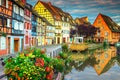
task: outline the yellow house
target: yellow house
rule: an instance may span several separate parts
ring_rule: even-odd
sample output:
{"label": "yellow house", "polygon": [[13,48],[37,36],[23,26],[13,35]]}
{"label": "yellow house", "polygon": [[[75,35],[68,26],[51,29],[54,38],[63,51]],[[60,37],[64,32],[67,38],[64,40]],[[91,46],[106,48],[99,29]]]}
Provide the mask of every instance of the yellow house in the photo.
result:
{"label": "yellow house", "polygon": [[42,17],[38,16],[37,21],[38,22],[37,29],[37,46],[44,45],[45,45],[45,29],[44,26],[45,28],[44,24],[45,24],[42,19]]}
{"label": "yellow house", "polygon": [[94,54],[95,57],[98,62],[98,63],[94,65],[94,68],[97,74],[100,75],[110,69],[111,65],[111,62],[109,62],[113,59],[112,58],[116,56],[116,48],[115,47],[111,47],[111,48],[105,51],[100,50],[102,51],[98,50],[101,52],[99,54],[98,52]]}
{"label": "yellow house", "polygon": [[[46,3],[42,1],[38,1],[34,7],[33,9],[38,13],[38,16],[39,14],[42,18],[43,23],[42,21],[43,24],[41,25],[43,26],[45,31],[43,32],[43,31],[42,29],[42,34],[43,34],[45,32],[44,36],[45,40],[41,42],[44,42],[45,45],[49,44],[53,44],[54,43],[55,35],[55,25],[54,27],[55,20],[54,22],[55,13],[51,11],[50,5],[52,5],[50,3]],[[41,39],[38,40],[41,41]]]}
{"label": "yellow house", "polygon": [[[61,31],[62,33],[61,26],[58,24],[62,22],[59,21],[61,21],[61,17],[58,13],[57,11],[56,13],[56,9],[55,6],[53,6],[49,1],[48,3],[41,1],[39,1],[35,4],[34,9],[39,15],[40,15],[45,18],[46,18],[46,19],[48,22],[58,28],[55,30],[55,39],[52,39],[56,41],[53,41],[57,44],[63,43],[62,42],[61,38],[62,40],[62,36]],[[51,26],[47,26],[49,27]],[[46,28],[48,29],[50,28]]]}
{"label": "yellow house", "polygon": [[70,27],[71,27],[70,23],[70,19],[69,18],[70,14],[65,12],[61,9],[53,5],[49,2],[47,2],[49,3],[45,2],[39,0],[34,7],[34,9],[37,13],[43,17],[45,17],[48,21],[49,22],[53,25],[55,26],[55,43],[57,44],[61,44],[63,42],[69,42],[70,37],[69,32],[70,34]]}

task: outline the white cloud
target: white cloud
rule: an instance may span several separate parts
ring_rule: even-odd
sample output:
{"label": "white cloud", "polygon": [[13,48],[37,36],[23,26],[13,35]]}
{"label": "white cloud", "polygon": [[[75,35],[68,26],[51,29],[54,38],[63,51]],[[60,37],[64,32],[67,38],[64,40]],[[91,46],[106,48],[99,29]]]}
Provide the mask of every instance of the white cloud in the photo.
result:
{"label": "white cloud", "polygon": [[114,19],[119,18],[120,18],[120,16],[113,16],[112,18]]}
{"label": "white cloud", "polygon": [[120,27],[120,22],[118,24]]}

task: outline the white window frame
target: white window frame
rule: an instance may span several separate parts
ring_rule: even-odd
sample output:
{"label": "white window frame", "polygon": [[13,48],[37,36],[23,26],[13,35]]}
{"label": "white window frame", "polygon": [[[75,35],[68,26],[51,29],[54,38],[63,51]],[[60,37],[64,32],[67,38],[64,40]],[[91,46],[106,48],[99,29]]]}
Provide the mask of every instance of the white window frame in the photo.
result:
{"label": "white window frame", "polygon": [[0,6],[2,1],[3,0],[0,0]]}
{"label": "white window frame", "polygon": [[11,19],[7,18],[7,27],[10,27],[10,20]]}
{"label": "white window frame", "polygon": [[[0,46],[0,50],[2,50],[6,49],[6,37],[2,37],[4,36],[0,37]],[[1,40],[3,38],[5,40]]]}
{"label": "white window frame", "polygon": [[6,0],[6,8],[8,8],[8,0]]}
{"label": "white window frame", "polygon": [[21,22],[19,27],[21,31],[22,30],[24,29],[24,24],[22,23]]}
{"label": "white window frame", "polygon": [[22,8],[20,8],[20,15],[23,16],[24,16],[24,12]]}
{"label": "white window frame", "polygon": [[18,21],[14,20],[14,29],[17,30],[19,29]]}

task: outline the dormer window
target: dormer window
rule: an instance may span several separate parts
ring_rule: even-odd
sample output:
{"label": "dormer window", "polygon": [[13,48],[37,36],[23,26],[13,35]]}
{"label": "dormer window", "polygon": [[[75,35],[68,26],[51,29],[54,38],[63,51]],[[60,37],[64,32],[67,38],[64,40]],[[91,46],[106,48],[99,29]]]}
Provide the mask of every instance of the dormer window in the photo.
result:
{"label": "dormer window", "polygon": [[67,18],[67,23],[69,20],[69,18]]}
{"label": "dormer window", "polygon": [[62,21],[64,21],[64,17],[62,17]]}
{"label": "dormer window", "polygon": [[99,20],[98,18],[98,24],[102,23],[101,22],[100,18]]}
{"label": "dormer window", "polygon": [[44,12],[48,11],[46,10],[48,9],[44,9]]}

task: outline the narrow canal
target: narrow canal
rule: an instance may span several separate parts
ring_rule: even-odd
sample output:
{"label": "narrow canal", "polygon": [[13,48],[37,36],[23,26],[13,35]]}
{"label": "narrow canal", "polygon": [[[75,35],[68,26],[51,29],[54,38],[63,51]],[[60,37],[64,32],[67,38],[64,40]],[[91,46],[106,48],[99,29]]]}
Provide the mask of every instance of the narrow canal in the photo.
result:
{"label": "narrow canal", "polygon": [[88,51],[84,53],[81,54],[83,55],[78,56],[78,54],[73,54],[74,56],[76,55],[76,58],[80,57],[82,57],[74,61],[72,61],[66,71],[65,70],[64,80],[120,80],[120,57],[117,53],[117,51],[115,47],[109,47],[111,48],[103,49],[99,49],[91,51]]}

